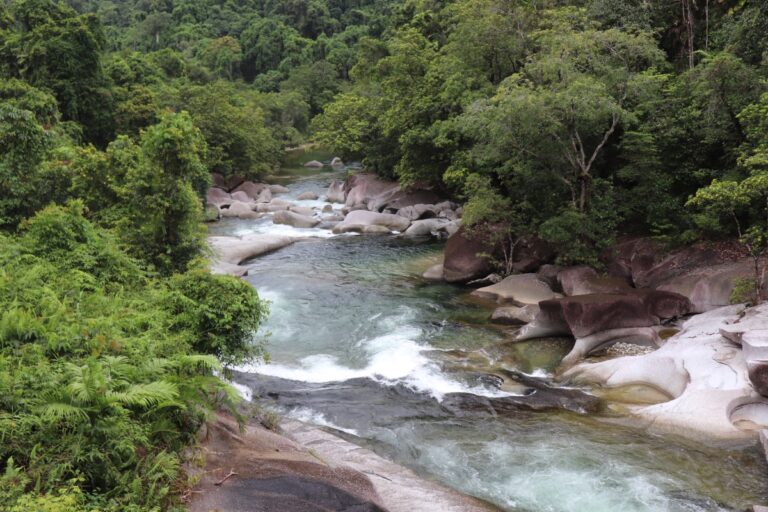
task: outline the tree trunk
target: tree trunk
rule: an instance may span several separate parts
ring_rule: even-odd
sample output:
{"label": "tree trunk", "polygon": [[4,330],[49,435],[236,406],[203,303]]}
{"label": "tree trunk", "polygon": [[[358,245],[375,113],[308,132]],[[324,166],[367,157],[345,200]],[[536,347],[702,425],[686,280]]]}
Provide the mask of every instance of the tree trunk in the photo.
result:
{"label": "tree trunk", "polygon": [[695,61],[694,58],[694,44],[695,30],[693,14],[693,3],[696,0],[681,0],[682,12],[682,21],[685,28],[685,35],[684,46],[688,54],[688,61],[689,69],[693,69]]}
{"label": "tree trunk", "polygon": [[580,213],[585,213],[588,203],[587,199],[588,197],[588,184],[589,178],[587,174],[582,174],[579,178],[580,186],[579,209]]}

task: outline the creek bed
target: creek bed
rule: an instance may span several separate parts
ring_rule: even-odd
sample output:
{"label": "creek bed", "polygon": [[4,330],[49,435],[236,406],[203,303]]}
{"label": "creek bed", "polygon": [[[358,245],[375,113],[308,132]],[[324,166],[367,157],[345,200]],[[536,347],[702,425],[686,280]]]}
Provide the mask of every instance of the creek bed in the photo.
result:
{"label": "creek bed", "polygon": [[[440,400],[454,392],[494,398],[517,393],[514,383],[504,386],[491,377],[504,368],[547,379],[567,348],[567,341],[556,339],[506,345],[507,333],[487,322],[488,309],[468,297],[465,289],[449,285],[425,283],[418,275],[440,257],[441,243],[428,240],[410,240],[396,236],[332,236],[329,231],[273,225],[269,217],[253,221],[229,220],[211,226],[212,234],[279,233],[309,237],[249,263],[248,281],[271,303],[272,314],[259,335],[268,335],[269,364],[241,369],[236,381],[255,390],[284,415],[344,432],[347,438],[463,492],[483,498],[505,510],[597,512],[742,510],[752,504],[768,501],[768,466],[756,446],[715,448],[668,436],[656,436],[608,422],[607,414],[581,415],[561,411],[543,412],[520,411],[505,415],[447,414]],[[335,174],[325,173],[292,181],[290,199],[307,190],[322,194]],[[323,201],[298,201],[315,207]]]}

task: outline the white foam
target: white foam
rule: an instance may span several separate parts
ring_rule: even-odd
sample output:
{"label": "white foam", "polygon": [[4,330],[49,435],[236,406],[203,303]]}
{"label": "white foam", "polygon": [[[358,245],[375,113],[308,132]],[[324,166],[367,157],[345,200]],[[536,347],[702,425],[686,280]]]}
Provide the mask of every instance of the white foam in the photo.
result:
{"label": "white foam", "polygon": [[274,224],[270,218],[256,223],[242,223],[235,229],[233,235],[240,236],[255,234],[265,234],[298,238],[331,238],[337,236],[327,229],[311,228],[298,228],[283,224]]}
{"label": "white foam", "polygon": [[233,387],[237,391],[244,401],[250,402],[253,396],[252,394],[252,390],[246,386],[232,381],[228,381],[228,384]]}
{"label": "white foam", "polygon": [[289,307],[289,301],[284,294],[268,287],[264,286],[260,286],[257,291],[260,298],[269,302],[270,313],[267,321],[260,327],[259,334],[264,335],[276,336],[279,339],[288,339],[299,334],[299,330],[293,320],[291,311]]}
{"label": "white foam", "polygon": [[300,407],[292,410],[285,414],[287,417],[306,423],[332,428],[359,437],[359,432],[353,429],[348,429],[337,425],[328,420],[323,414],[306,407]]}
{"label": "white foam", "polygon": [[536,368],[530,373],[525,375],[536,378],[549,378],[553,377],[553,374],[541,368]]}
{"label": "white foam", "polygon": [[425,355],[425,351],[434,350],[431,346],[417,342],[423,332],[418,328],[403,322],[412,312],[406,308],[400,315],[380,318],[378,323],[382,325],[401,325],[392,329],[389,334],[367,339],[360,340],[359,345],[368,354],[368,364],[362,368],[354,368],[341,364],[335,356],[324,354],[311,355],[300,360],[298,365],[266,364],[251,367],[245,370],[280,378],[305,382],[320,383],[342,381],[357,378],[369,378],[386,385],[402,383],[419,392],[428,393],[440,401],[445,394],[462,392],[492,397],[510,396],[511,394],[482,386],[469,386],[451,378],[442,372],[438,364],[431,360]]}
{"label": "white foam", "polygon": [[664,475],[645,471],[641,468],[624,463],[609,454],[602,459],[597,448],[592,452],[576,443],[555,440],[515,443],[508,440],[492,442],[482,445],[478,451],[467,452],[447,442],[432,443],[424,448],[422,463],[426,462],[445,476],[450,484],[467,493],[487,497],[498,503],[505,503],[509,508],[553,512],[579,512],[587,510],[597,512],[621,511],[634,512],[679,510],[664,493],[671,481]]}
{"label": "white foam", "polygon": [[273,235],[286,236],[298,238],[331,238],[337,236],[330,231],[331,230],[315,228],[298,228],[283,224],[275,224],[270,222],[270,223],[260,226],[258,233],[268,234]]}

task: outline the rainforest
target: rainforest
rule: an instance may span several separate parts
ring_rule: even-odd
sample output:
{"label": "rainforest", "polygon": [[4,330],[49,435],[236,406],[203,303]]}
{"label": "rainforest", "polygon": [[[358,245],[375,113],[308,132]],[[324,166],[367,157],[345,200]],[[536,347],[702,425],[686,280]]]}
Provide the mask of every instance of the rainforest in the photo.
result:
{"label": "rainforest", "polygon": [[0,510],[19,511],[480,511],[758,511],[768,504],[768,258],[768,3],[750,0],[0,0]]}

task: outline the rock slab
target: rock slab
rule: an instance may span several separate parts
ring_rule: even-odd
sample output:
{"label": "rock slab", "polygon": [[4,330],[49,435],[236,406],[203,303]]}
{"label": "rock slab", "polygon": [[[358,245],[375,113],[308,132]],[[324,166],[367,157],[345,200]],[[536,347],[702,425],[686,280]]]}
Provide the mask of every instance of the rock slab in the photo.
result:
{"label": "rock slab", "polygon": [[768,305],[759,306],[748,316],[744,316],[744,307],[739,305],[720,308],[692,317],[683,324],[680,332],[667,340],[658,350],[644,355],[621,357],[595,363],[580,363],[566,372],[564,377],[576,382],[586,382],[608,387],[615,387],[644,385],[670,396],[668,401],[651,405],[630,406],[630,411],[649,428],[674,433],[693,438],[732,440],[755,438],[759,430],[765,429],[768,422],[768,404],[754,390],[749,378],[743,351],[720,333],[749,330],[754,318],[760,318],[762,323],[768,314]]}
{"label": "rock slab", "polygon": [[479,297],[495,300],[500,303],[514,304],[519,306],[534,305],[539,304],[539,302],[560,297],[560,295],[553,292],[548,284],[538,278],[537,274],[532,274],[517,274],[509,276],[498,283],[475,290],[472,295]]}

